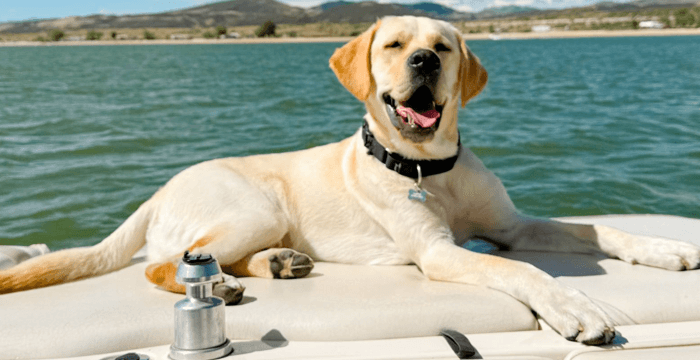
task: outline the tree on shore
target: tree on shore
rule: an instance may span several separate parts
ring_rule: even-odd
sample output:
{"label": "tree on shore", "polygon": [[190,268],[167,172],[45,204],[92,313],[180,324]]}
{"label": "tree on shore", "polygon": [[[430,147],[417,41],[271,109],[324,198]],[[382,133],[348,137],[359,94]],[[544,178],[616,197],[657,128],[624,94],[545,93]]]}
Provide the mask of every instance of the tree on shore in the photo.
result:
{"label": "tree on shore", "polygon": [[102,38],[103,34],[102,32],[99,32],[92,30],[90,31],[89,31],[86,37],[87,40],[99,40]]}
{"label": "tree on shore", "polygon": [[676,20],[675,22],[676,27],[692,27],[695,22],[695,17],[690,9],[685,8],[679,9],[674,11],[673,14]]}
{"label": "tree on shore", "polygon": [[217,26],[216,29],[217,36],[225,35],[227,34],[227,30],[226,27],[219,25],[221,26]]}
{"label": "tree on shore", "polygon": [[259,37],[271,36],[275,36],[276,25],[270,20],[268,20],[257,29],[255,33]]}
{"label": "tree on shore", "polygon": [[49,31],[49,39],[52,41],[59,41],[64,38],[65,34],[63,31],[56,29]]}

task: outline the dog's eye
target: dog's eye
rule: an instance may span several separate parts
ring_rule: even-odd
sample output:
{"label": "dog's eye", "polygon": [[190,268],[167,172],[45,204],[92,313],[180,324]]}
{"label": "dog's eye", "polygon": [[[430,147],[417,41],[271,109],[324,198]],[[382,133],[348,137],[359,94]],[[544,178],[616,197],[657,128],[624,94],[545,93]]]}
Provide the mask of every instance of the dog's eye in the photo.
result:
{"label": "dog's eye", "polygon": [[438,52],[443,52],[443,51],[447,52],[451,51],[451,49],[445,45],[441,43],[439,43],[435,45],[435,50]]}
{"label": "dog's eye", "polygon": [[402,45],[399,41],[395,41],[395,42],[387,44],[385,47],[388,48],[401,48],[402,46]]}

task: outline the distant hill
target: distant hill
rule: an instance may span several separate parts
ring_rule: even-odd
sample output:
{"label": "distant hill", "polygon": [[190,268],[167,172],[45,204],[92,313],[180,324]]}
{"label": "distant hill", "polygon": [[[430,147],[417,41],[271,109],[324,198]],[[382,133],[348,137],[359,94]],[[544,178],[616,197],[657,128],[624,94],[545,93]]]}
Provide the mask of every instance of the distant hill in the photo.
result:
{"label": "distant hill", "polygon": [[438,4],[427,2],[411,4],[380,3],[373,1],[352,2],[342,1],[327,3],[314,8],[316,10],[323,10],[311,18],[315,22],[337,22],[360,23],[373,22],[382,17],[391,15],[396,16],[408,15],[429,17],[448,21],[471,20],[476,18],[474,14],[461,12],[451,8]]}
{"label": "distant hill", "polygon": [[488,18],[508,16],[533,12],[541,11],[539,8],[512,5],[500,7],[488,8],[478,13],[478,18]]}
{"label": "distant hill", "polygon": [[410,5],[383,3],[372,1],[353,2],[347,1],[333,1],[309,9],[287,5],[275,0],[230,0],[162,13],[117,16],[97,15],[17,22],[0,24],[0,32],[15,33],[40,32],[52,29],[158,28],[187,28],[200,27],[258,25],[268,20],[281,24],[297,24],[321,22],[330,22],[365,23],[374,22],[378,18],[389,15],[407,15],[424,16],[451,21],[476,19],[474,14],[461,12],[445,6],[428,2]]}
{"label": "distant hill", "polygon": [[159,16],[170,17],[174,20],[181,21],[187,21],[189,18],[196,22],[198,26],[233,25],[258,25],[263,23],[268,20],[272,20],[276,23],[286,23],[291,24],[304,22],[308,17],[308,13],[307,9],[288,5],[275,0],[235,0],[231,1],[224,1],[176,11],[157,14]]}
{"label": "distant hill", "polygon": [[415,4],[408,4],[404,5],[405,7],[421,11],[441,17],[446,16],[452,15],[459,12],[449,7],[439,4],[428,2],[423,2]]}
{"label": "distant hill", "polygon": [[347,5],[352,3],[348,1],[334,1],[332,2],[327,2],[312,8],[312,10],[316,11],[316,10],[320,12],[328,10],[338,6]]}
{"label": "distant hill", "polygon": [[616,11],[628,9],[635,9],[640,7],[632,3],[619,3],[608,1],[601,1],[591,6],[594,10],[609,11]]}
{"label": "distant hill", "polygon": [[352,2],[336,5],[311,18],[316,22],[337,22],[358,23],[373,22],[384,16],[391,15],[424,15],[421,11],[414,10],[402,5],[394,4],[379,3],[372,1],[364,2]]}
{"label": "distant hill", "polygon": [[[449,19],[456,16],[460,18],[471,18],[470,14],[464,13],[443,5],[430,2],[423,2],[415,4],[399,4],[379,3],[375,1],[366,1],[362,2],[354,1],[334,1],[325,3],[309,9],[315,16],[314,20],[325,21],[333,21],[337,22],[337,18],[357,19],[368,20],[363,22],[373,21],[378,17],[390,15],[404,15],[429,16],[445,20]],[[348,15],[344,17],[340,14],[344,12]]]}
{"label": "distant hill", "polygon": [[[74,30],[78,29],[137,28],[203,28],[221,25],[228,26],[259,25],[268,20],[281,24],[299,24],[324,22],[343,23],[370,23],[381,17],[389,15],[408,15],[423,16],[450,21],[462,21],[516,16],[530,13],[555,12],[531,7],[509,6],[490,8],[478,13],[462,12],[440,4],[429,2],[410,4],[381,3],[374,1],[331,1],[309,9],[288,5],[275,0],[231,0],[160,13],[117,16],[97,15],[0,23],[0,32],[11,33],[25,33],[40,32],[52,29]],[[691,6],[699,0],[634,0],[628,3],[602,2],[585,8],[603,11],[631,10],[647,7]]]}
{"label": "distant hill", "polygon": [[700,2],[697,0],[635,0],[630,3],[632,4],[644,7],[659,7],[676,6],[681,5],[690,7],[694,5],[696,6],[700,5]]}
{"label": "distant hill", "polygon": [[278,23],[292,24],[310,22],[310,15],[308,9],[292,6],[273,0],[233,0],[219,2],[195,7],[161,13],[117,16],[94,15],[90,16],[14,23],[0,24],[0,32],[18,33],[25,32],[37,32],[55,28],[66,29],[135,28],[177,28],[210,27],[220,25],[232,26],[237,25],[258,25],[268,20]]}

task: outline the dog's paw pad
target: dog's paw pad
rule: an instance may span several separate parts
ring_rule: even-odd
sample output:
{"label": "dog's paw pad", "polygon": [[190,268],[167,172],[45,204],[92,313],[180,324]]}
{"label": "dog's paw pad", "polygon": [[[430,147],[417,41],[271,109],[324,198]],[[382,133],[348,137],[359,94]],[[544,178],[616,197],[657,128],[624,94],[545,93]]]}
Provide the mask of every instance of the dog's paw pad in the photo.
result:
{"label": "dog's paw pad", "polygon": [[285,249],[276,254],[270,255],[268,258],[270,265],[270,270],[272,273],[274,278],[289,279],[305,277],[310,273],[314,266],[313,261],[308,255],[297,252],[293,250]]}
{"label": "dog's paw pad", "polygon": [[233,287],[223,283],[215,285],[212,294],[223,299],[226,305],[237,305],[242,301],[245,288],[240,286]]}

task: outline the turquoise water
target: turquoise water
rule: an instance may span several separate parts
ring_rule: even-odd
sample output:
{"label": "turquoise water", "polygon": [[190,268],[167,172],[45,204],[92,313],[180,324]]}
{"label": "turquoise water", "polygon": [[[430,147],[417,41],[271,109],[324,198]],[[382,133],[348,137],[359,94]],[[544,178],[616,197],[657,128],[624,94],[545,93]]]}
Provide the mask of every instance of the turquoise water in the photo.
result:
{"label": "turquoise water", "polygon": [[[166,181],[185,167],[212,158],[301,149],[336,141],[351,135],[360,126],[364,107],[340,86],[326,64],[337,44],[270,44],[266,45],[227,45],[0,48],[0,244],[47,243],[53,249],[93,244],[105,237]],[[501,41],[476,41],[468,43],[491,74],[487,90],[460,112],[462,139],[505,183],[515,204],[524,212],[540,216],[652,213],[700,217],[700,37]]]}

